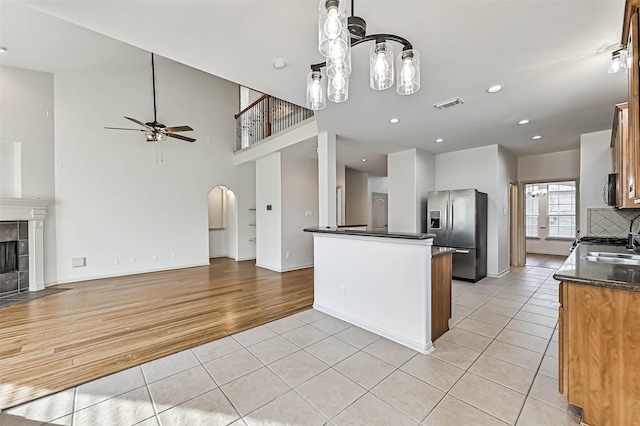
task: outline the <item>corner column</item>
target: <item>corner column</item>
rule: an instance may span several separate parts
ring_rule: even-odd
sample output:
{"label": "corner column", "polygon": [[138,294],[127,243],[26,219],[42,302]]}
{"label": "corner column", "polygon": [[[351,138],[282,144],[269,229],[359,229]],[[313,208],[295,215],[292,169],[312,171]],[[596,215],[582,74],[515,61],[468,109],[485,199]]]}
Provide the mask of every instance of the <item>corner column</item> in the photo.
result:
{"label": "corner column", "polygon": [[328,226],[336,226],[336,218],[337,214],[336,209],[336,135],[328,132],[323,132],[318,134],[318,168],[319,202],[319,226],[325,227]]}

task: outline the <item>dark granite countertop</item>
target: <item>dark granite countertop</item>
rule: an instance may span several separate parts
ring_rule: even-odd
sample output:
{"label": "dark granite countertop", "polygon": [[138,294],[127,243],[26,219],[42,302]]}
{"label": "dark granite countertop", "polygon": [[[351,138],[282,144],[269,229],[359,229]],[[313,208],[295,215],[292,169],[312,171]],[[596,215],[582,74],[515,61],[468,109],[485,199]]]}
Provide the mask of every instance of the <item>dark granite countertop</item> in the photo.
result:
{"label": "dark granite countertop", "polygon": [[310,227],[304,229],[304,232],[350,235],[365,236],[376,237],[391,238],[404,239],[423,240],[433,238],[437,235],[431,234],[421,233],[417,234],[411,233],[397,233],[385,231],[363,230],[346,229],[334,227]]}
{"label": "dark granite countertop", "polygon": [[446,254],[455,252],[457,250],[454,248],[448,247],[432,246],[432,252],[431,250],[432,257],[433,257]]}
{"label": "dark granite countertop", "polygon": [[[565,281],[582,284],[634,291],[640,292],[640,266],[613,264],[602,262],[596,262],[583,259],[587,252],[629,253],[624,246],[604,245],[580,243],[569,257],[556,272],[554,278],[561,281]],[[637,250],[634,254],[640,254]]]}

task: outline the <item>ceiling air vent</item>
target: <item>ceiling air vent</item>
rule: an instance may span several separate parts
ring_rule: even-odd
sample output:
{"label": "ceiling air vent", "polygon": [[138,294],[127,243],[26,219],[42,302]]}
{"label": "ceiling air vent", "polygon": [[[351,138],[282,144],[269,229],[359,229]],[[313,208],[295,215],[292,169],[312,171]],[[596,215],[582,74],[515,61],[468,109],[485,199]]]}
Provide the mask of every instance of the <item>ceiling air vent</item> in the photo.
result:
{"label": "ceiling air vent", "polygon": [[441,110],[443,110],[451,108],[464,103],[464,102],[461,98],[457,97],[452,99],[441,102],[433,105],[436,109]]}

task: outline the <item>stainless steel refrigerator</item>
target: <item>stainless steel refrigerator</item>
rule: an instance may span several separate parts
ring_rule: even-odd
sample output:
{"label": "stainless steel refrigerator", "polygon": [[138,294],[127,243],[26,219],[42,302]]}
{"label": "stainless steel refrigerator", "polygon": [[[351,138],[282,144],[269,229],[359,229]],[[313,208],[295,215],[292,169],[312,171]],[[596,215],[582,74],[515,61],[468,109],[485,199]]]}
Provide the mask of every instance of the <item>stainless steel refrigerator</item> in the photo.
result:
{"label": "stainless steel refrigerator", "polygon": [[457,249],[453,256],[453,277],[459,279],[475,282],[485,277],[487,272],[487,194],[480,192],[475,189],[465,189],[461,190],[441,191],[429,192],[427,202],[427,232],[435,234],[434,245],[451,247]]}

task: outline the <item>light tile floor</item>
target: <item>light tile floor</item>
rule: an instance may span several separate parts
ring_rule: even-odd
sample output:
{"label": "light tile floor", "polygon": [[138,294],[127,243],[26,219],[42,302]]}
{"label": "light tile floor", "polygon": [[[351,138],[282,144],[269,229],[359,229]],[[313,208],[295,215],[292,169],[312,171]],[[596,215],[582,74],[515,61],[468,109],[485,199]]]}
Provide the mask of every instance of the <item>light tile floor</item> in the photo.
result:
{"label": "light tile floor", "polygon": [[578,409],[567,404],[557,390],[557,311],[558,283],[551,277],[553,269],[530,266],[516,269],[497,279],[488,278],[474,284],[454,281],[452,329],[434,343],[435,351],[424,355],[317,311],[310,310],[103,378],[8,410],[0,415],[0,424],[115,425],[342,425],[579,425]]}

